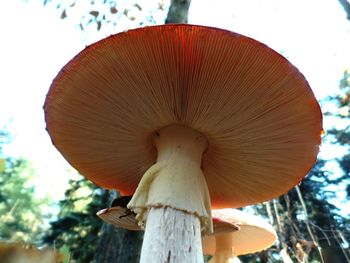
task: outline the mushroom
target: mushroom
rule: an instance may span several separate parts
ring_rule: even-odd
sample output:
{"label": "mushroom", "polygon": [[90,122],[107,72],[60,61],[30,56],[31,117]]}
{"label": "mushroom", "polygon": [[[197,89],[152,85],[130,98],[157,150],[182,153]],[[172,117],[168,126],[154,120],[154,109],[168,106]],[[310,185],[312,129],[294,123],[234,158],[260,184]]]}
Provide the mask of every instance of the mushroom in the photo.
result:
{"label": "mushroom", "polygon": [[[276,241],[277,237],[276,232],[273,227],[258,216],[248,214],[242,211],[235,209],[222,209],[218,210],[212,210],[214,228],[214,232],[212,234],[204,236],[202,241],[203,243],[203,250],[204,254],[214,255],[209,262],[214,263],[239,262],[237,256],[258,252],[271,246]],[[234,228],[236,227],[240,228],[237,230]]]}
{"label": "mushroom", "polygon": [[139,226],[134,214],[128,214],[128,209],[121,207],[110,207],[112,208],[107,208],[100,210],[97,214],[101,219],[110,224],[129,230],[134,231],[141,230],[141,227]]}
{"label": "mushroom", "polygon": [[240,207],[270,199],[283,194],[302,180],[314,164],[321,140],[322,118],[320,108],[307,82],[301,73],[283,57],[266,46],[252,39],[229,31],[201,26],[176,24],[147,27],[116,34],[85,48],[62,69],[54,80],[47,95],[44,107],[47,129],[53,143],[73,167],[90,180],[102,187],[120,191],[122,195],[134,195],[127,207],[136,213],[136,218],[141,225],[145,225],[145,233],[140,262],[202,262],[201,235],[212,231],[211,208]]}
{"label": "mushroom", "polygon": [[[260,251],[269,247],[276,241],[277,237],[275,229],[261,218],[236,209],[212,209],[213,233],[206,235],[202,238],[203,253],[213,256],[209,263],[215,263],[240,262],[238,256]],[[119,227],[134,231],[139,231],[143,229],[138,225],[134,214],[130,214],[124,215],[128,212],[124,208],[117,206],[102,210],[96,214],[106,222]]]}
{"label": "mushroom", "polygon": [[97,214],[101,219],[110,224],[129,230],[134,231],[141,230],[141,229],[135,217],[135,213],[131,212],[131,210],[126,207],[127,203],[125,205],[125,201],[130,201],[131,197],[127,196],[123,196],[125,197],[118,198],[113,201],[111,207],[100,210]]}

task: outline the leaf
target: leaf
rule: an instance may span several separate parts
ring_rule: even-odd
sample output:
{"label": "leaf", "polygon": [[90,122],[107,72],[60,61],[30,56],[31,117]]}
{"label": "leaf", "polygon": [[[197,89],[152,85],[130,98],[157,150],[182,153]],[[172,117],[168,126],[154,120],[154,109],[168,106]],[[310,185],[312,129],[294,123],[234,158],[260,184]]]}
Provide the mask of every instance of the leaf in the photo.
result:
{"label": "leaf", "polygon": [[6,160],[4,159],[0,159],[0,173],[1,173],[5,170],[6,166]]}
{"label": "leaf", "polygon": [[63,245],[59,250],[60,256],[61,257],[60,259],[61,261],[59,262],[65,263],[69,263],[70,261],[70,251],[68,246],[67,245]]}
{"label": "leaf", "polygon": [[63,12],[62,12],[60,17],[61,19],[65,19],[67,16],[66,11],[64,8]]}
{"label": "leaf", "polygon": [[110,6],[110,10],[111,14],[116,14],[118,11],[115,6],[111,7]]}
{"label": "leaf", "polygon": [[140,11],[142,11],[142,9],[140,5],[136,3],[136,4],[133,5]]}
{"label": "leaf", "polygon": [[90,11],[89,13],[96,18],[98,18],[96,17],[100,14],[99,13],[98,11]]}

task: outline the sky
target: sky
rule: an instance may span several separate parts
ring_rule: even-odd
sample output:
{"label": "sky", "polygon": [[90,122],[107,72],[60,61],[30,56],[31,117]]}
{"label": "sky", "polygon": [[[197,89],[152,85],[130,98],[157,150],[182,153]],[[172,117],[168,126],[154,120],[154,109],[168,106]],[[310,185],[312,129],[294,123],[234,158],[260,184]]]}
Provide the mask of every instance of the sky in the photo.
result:
{"label": "sky", "polygon": [[[5,149],[6,153],[15,156],[22,156],[30,160],[38,175],[35,183],[39,195],[49,195],[55,199],[62,198],[67,184],[67,179],[76,174],[69,166],[51,144],[49,137],[46,132],[42,107],[51,82],[58,72],[70,59],[87,45],[114,33],[137,26],[137,20],[133,24],[124,16],[117,27],[105,26],[99,33],[90,27],[85,34],[76,26],[81,13],[87,6],[81,6],[69,15],[69,19],[61,20],[59,12],[51,7],[43,8],[39,0],[7,0],[0,1],[0,10],[3,10],[0,19],[0,127],[6,125],[14,137],[13,142]],[[318,99],[337,92],[338,84],[344,70],[350,67],[350,23],[338,1],[298,0],[291,1],[281,0],[192,0],[189,16],[189,23],[219,27],[234,31],[261,41],[285,56],[305,75]],[[343,152],[324,145],[320,154],[332,159]],[[156,6],[158,1],[138,1],[145,11]],[[165,12],[157,12],[153,14],[160,24],[164,18]],[[142,11],[134,13],[135,17],[142,17]],[[350,206],[344,207],[345,211],[350,212]],[[333,124],[325,122],[325,127]],[[126,5],[129,1],[122,1]]]}

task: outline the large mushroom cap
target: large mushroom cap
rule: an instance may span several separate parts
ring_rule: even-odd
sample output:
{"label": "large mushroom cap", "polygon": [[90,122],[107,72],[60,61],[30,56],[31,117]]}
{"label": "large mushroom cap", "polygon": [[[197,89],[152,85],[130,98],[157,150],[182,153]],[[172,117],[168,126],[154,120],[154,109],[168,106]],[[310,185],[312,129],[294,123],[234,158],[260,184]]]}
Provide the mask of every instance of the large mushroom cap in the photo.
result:
{"label": "large mushroom cap", "polygon": [[132,195],[145,171],[156,161],[156,151],[153,145],[153,138],[156,131],[170,124],[182,124],[202,133],[208,139],[208,147],[203,157],[202,166],[210,194],[213,207],[239,207],[270,199],[286,192],[301,180],[313,166],[319,148],[322,125],[320,108],[303,75],[283,57],[263,44],[241,35],[220,29],[189,25],[163,25],[137,29],[111,36],[84,49],[63,68],[53,82],[45,102],[45,109],[47,128],[53,143],[74,168],[101,187],[118,189],[124,195]]}
{"label": "large mushroom cap", "polygon": [[[260,251],[269,247],[276,241],[277,237],[276,232],[272,226],[259,217],[234,209],[222,209],[218,210],[213,210],[213,219],[214,231],[212,235],[205,236],[202,241],[203,247],[203,253],[206,254],[214,255],[216,247],[215,234],[230,234],[232,241],[232,247],[233,247],[235,256],[243,255]],[[239,226],[239,230],[235,231],[234,227]],[[227,225],[227,223],[233,224],[231,226]]]}

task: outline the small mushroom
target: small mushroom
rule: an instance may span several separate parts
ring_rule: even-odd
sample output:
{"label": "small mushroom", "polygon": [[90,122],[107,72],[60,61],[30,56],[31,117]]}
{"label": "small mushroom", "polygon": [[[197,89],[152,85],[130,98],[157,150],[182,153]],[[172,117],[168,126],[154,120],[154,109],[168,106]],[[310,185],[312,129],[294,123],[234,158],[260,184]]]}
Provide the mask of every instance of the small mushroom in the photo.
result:
{"label": "small mushroom", "polygon": [[[212,210],[214,228],[214,232],[210,235],[203,237],[203,250],[204,254],[214,255],[213,258],[208,262],[213,263],[220,263],[235,262],[237,256],[258,252],[271,246],[275,242],[277,237],[276,232],[272,226],[264,221],[262,218],[234,209],[222,209],[218,210]],[[240,229],[236,231],[235,226]]]}
{"label": "small mushroom", "polygon": [[[212,210],[213,229],[213,233],[202,238],[203,253],[215,256],[211,259],[210,263],[240,262],[237,256],[258,252],[271,246],[275,241],[277,237],[276,232],[272,226],[259,217],[234,209],[224,209],[216,210]],[[104,209],[97,213],[100,218],[112,225],[134,231],[140,231],[143,229],[137,224],[134,213],[124,218],[124,216],[127,211],[121,207],[113,207],[106,209]]]}
{"label": "small mushroom", "polygon": [[116,199],[112,202],[111,207],[100,210],[97,214],[100,218],[106,222],[116,226],[119,227],[130,230],[134,231],[141,230],[141,229],[135,217],[137,215],[136,214],[126,207],[131,198],[131,196],[125,196]]}
{"label": "small mushroom", "polygon": [[134,214],[128,214],[128,210],[127,208],[119,207],[110,207],[112,208],[107,208],[100,210],[97,214],[101,219],[110,224],[129,230],[134,231],[141,230],[141,227],[139,226]]}
{"label": "small mushroom", "polygon": [[124,195],[134,195],[127,207],[134,212],[139,223],[146,226],[140,262],[202,262],[201,235],[212,232],[211,208],[239,207],[264,201],[283,194],[299,182],[308,172],[315,162],[321,140],[322,118],[320,108],[307,82],[301,73],[283,57],[266,46],[252,39],[229,31],[201,26],[179,24],[147,27],[128,31],[106,38],[84,49],[62,69],[52,83],[44,105],[46,124],[53,143],[73,167],[86,177],[101,187],[118,190]]}

